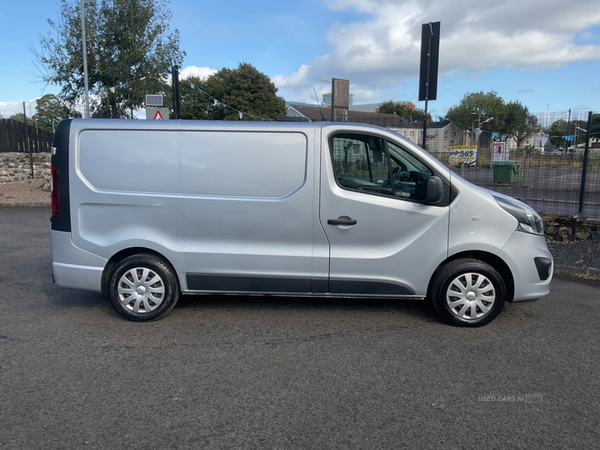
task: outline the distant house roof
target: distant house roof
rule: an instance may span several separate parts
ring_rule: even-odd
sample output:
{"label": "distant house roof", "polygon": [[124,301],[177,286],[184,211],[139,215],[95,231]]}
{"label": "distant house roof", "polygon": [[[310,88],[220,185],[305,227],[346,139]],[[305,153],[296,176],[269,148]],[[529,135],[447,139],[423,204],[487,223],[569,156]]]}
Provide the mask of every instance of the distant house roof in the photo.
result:
{"label": "distant house roof", "polygon": [[[383,114],[368,112],[349,110],[348,115],[349,122],[376,125],[381,127],[396,128],[412,128],[417,129],[422,128],[423,122],[416,122],[408,123],[397,115],[391,114]],[[331,110],[330,106],[321,108],[317,107],[298,104],[290,105],[289,103],[287,116],[306,117],[314,122],[331,121]],[[428,128],[441,129],[452,123],[446,119],[443,122],[429,122]]]}
{"label": "distant house roof", "polygon": [[[382,114],[349,110],[348,115],[349,122],[369,124],[385,127],[400,127],[402,124],[402,119],[396,115],[390,114]],[[295,116],[302,116],[307,117],[313,122],[331,121],[331,108],[320,108],[295,104],[288,106],[288,115]]]}
{"label": "distant house roof", "polygon": [[[371,103],[367,104],[351,105],[350,110],[360,111],[365,112],[377,112],[377,111],[382,103]],[[416,106],[412,102],[408,101],[400,101],[394,103],[405,105],[414,110]]]}
{"label": "distant house roof", "polygon": [[352,111],[369,112],[376,112],[380,105],[380,103],[372,103],[368,104],[352,105],[348,108]]}
{"label": "distant house roof", "polygon": [[[448,120],[443,120],[442,122],[436,121],[430,121],[427,126],[428,129],[442,129],[453,123]],[[394,128],[402,128],[419,129],[423,127],[423,122],[413,122],[411,123],[406,123]]]}

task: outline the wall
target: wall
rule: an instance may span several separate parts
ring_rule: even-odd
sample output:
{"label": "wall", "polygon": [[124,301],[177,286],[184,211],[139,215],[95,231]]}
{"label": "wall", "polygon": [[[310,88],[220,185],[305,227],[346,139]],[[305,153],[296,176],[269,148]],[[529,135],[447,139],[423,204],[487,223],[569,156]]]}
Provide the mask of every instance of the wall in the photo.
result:
{"label": "wall", "polygon": [[[0,153],[0,183],[15,181],[19,181],[31,179],[31,166],[29,153],[21,153],[7,152],[5,153]],[[50,169],[51,165],[50,161],[51,157],[50,153],[33,153],[34,169],[34,179],[44,179],[49,180],[51,175]]]}
{"label": "wall", "polygon": [[[544,224],[545,236],[548,241],[568,242],[573,241],[573,223],[572,216],[555,214],[541,214]],[[591,240],[596,242],[600,242],[600,219],[589,217],[584,217],[576,221],[575,234],[575,241],[586,240]]]}

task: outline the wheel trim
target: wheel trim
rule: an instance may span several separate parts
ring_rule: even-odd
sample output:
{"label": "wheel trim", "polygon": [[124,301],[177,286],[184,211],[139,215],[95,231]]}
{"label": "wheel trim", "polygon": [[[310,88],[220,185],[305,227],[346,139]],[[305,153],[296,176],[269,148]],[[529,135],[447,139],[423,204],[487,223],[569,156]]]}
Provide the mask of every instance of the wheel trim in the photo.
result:
{"label": "wheel trim", "polygon": [[470,272],[459,275],[450,282],[446,292],[446,302],[451,313],[462,320],[473,320],[482,318],[490,312],[496,300],[496,292],[493,283],[485,276],[479,273]]}
{"label": "wheel trim", "polygon": [[161,277],[154,271],[145,267],[138,267],[127,270],[118,281],[117,292],[119,300],[122,306],[130,311],[141,314],[148,313],[158,308],[165,298],[165,284]]}

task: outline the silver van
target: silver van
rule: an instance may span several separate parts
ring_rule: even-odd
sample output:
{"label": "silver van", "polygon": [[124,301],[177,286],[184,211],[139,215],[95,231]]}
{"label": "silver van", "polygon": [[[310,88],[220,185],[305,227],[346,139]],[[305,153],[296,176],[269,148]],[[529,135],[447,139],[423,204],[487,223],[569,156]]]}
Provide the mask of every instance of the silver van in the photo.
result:
{"label": "silver van", "polygon": [[545,241],[542,221],[533,209],[515,199],[469,184],[415,144],[390,131],[373,126],[335,123],[291,123],[184,121],[82,120],[64,120],[57,127],[52,155],[52,207],[51,230],[53,279],[61,287],[108,292],[116,311],[135,322],[160,319],[173,308],[181,294],[224,293],[416,299],[430,298],[443,319],[454,325],[481,326],[496,318],[505,303],[538,299],[548,294],[554,265]]}

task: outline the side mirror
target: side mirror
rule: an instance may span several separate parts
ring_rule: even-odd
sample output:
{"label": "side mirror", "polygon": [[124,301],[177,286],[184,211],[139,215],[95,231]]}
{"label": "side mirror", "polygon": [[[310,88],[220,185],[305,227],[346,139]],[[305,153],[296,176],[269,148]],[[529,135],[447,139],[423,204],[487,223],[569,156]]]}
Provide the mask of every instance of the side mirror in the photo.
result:
{"label": "side mirror", "polygon": [[435,204],[440,202],[444,198],[445,192],[444,187],[442,181],[439,177],[435,176],[430,176],[427,181],[427,188],[425,202],[427,204]]}

